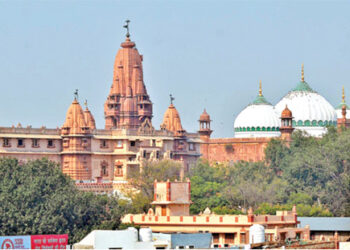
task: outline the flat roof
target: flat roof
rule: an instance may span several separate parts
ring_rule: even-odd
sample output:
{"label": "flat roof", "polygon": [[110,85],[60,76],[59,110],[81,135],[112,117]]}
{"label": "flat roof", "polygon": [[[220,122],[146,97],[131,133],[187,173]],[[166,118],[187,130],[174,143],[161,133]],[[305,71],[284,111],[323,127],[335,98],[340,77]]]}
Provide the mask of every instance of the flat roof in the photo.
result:
{"label": "flat roof", "polygon": [[350,217],[297,217],[300,222],[300,227],[304,227],[307,225],[311,226],[310,227],[310,231],[350,231]]}

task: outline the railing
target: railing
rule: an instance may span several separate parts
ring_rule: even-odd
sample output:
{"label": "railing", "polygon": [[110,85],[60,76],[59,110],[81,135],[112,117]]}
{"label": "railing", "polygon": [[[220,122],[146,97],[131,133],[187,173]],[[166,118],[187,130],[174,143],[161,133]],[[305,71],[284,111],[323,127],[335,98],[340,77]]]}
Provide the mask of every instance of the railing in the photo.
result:
{"label": "railing", "polygon": [[15,134],[37,134],[56,135],[60,135],[60,130],[59,128],[53,129],[49,129],[45,127],[39,128],[25,127],[27,128],[17,127],[0,127],[0,133]]}

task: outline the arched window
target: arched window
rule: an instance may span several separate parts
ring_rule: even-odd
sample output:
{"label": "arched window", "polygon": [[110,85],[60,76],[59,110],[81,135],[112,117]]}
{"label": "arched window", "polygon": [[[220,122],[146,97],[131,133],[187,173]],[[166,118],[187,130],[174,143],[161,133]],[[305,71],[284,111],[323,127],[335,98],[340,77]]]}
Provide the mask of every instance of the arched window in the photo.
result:
{"label": "arched window", "polygon": [[307,119],[304,123],[305,126],[310,126],[310,121],[308,120]]}
{"label": "arched window", "polygon": [[312,121],[312,126],[317,126],[317,121],[315,120]]}
{"label": "arched window", "polygon": [[298,126],[303,126],[303,123],[300,119],[297,123]]}

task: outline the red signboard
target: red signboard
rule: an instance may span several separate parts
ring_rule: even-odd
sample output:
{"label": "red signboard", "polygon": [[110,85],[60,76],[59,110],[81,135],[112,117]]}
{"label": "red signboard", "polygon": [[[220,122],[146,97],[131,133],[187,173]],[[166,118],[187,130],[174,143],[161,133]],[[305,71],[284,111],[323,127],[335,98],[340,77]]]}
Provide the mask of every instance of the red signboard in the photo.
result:
{"label": "red signboard", "polygon": [[32,235],[31,238],[31,248],[34,249],[66,249],[66,245],[68,245],[68,237],[67,233],[62,235]]}

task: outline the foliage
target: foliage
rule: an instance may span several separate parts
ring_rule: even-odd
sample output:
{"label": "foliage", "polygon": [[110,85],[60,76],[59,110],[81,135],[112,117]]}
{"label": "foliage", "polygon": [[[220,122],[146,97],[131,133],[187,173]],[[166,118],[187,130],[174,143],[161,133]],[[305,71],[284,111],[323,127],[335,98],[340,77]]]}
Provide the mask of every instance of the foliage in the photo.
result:
{"label": "foliage", "polygon": [[233,164],[215,164],[211,166],[208,162],[202,160],[191,170],[189,175],[192,183],[192,199],[194,203],[191,207],[191,213],[198,213],[208,207],[214,212],[220,214],[228,213],[233,214],[247,211],[250,206],[257,212],[265,214],[274,214],[277,210],[286,209],[290,210],[295,203],[299,216],[350,216],[350,150],[350,130],[346,129],[340,133],[330,126],[327,134],[321,138],[310,137],[299,131],[293,133],[292,140],[288,146],[285,141],[278,139],[272,139],[265,150],[265,162],[237,162]]}
{"label": "foliage", "polygon": [[2,177],[0,180],[0,235],[54,234],[68,234],[70,243],[77,242],[92,230],[97,229],[114,229],[118,228],[121,215],[125,212],[118,204],[118,200],[114,197],[110,197],[81,192],[76,189],[71,179],[64,175],[58,165],[45,159],[33,161],[20,165],[16,159],[0,159],[0,174]]}
{"label": "foliage", "polygon": [[153,201],[154,193],[154,180],[162,181],[166,181],[168,179],[172,181],[179,179],[181,167],[180,164],[170,160],[163,160],[158,162],[146,161],[143,162],[143,166],[140,171],[134,171],[130,174],[129,179],[129,183],[136,189],[129,192],[128,196],[132,199],[132,205],[131,212],[136,213],[140,213],[147,212],[151,205],[149,204]]}

